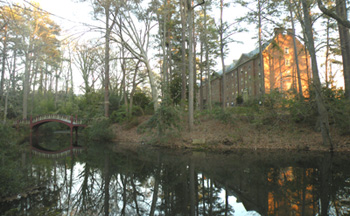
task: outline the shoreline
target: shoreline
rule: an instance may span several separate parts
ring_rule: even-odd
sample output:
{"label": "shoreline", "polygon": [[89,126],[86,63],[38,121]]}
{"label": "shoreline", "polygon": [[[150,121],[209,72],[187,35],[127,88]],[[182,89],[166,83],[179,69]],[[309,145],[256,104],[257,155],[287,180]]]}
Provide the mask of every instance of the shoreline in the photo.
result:
{"label": "shoreline", "polygon": [[[134,143],[134,145],[143,145],[141,144],[170,149],[183,149],[196,151],[223,152],[223,153],[238,150],[270,150],[268,151],[279,150],[294,151],[331,152],[330,147],[323,146],[321,133],[307,127],[296,127],[288,125],[284,125],[276,127],[256,126],[249,123],[241,122],[235,125],[223,123],[217,120],[207,119],[196,124],[192,133],[186,130],[174,131],[162,138],[157,138],[149,133],[141,134],[137,132],[137,126],[126,129],[122,125],[114,124],[113,129],[116,136],[115,141],[121,143]],[[346,153],[350,152],[350,135],[339,135],[333,129],[333,152],[342,152]]]}

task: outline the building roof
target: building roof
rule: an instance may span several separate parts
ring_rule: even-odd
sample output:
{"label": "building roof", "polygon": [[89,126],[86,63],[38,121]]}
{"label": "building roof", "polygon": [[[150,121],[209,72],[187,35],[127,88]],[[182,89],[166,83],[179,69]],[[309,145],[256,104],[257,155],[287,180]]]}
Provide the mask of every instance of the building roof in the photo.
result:
{"label": "building roof", "polygon": [[[259,53],[259,47],[258,47],[248,53],[242,53],[239,59],[237,60],[233,60],[233,62],[229,65],[226,66],[225,71],[226,73],[230,72],[248,61],[257,57]],[[268,45],[273,41],[273,39],[267,42],[262,45],[262,49],[265,50]],[[222,75],[222,70],[221,70],[217,72],[219,73],[218,74]]]}

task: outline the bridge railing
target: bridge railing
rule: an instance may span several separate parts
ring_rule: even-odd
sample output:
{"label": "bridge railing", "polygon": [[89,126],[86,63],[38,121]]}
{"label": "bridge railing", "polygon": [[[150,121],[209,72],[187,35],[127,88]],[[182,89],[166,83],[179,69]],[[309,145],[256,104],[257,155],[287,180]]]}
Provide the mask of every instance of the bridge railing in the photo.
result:
{"label": "bridge railing", "polygon": [[52,119],[64,121],[68,123],[79,124],[83,124],[83,120],[81,120],[77,119],[77,116],[73,117],[74,116],[56,114],[50,114],[46,115],[43,115],[37,116],[33,118],[31,117],[32,118],[23,119],[18,121],[19,124],[26,124],[35,123],[43,120]]}

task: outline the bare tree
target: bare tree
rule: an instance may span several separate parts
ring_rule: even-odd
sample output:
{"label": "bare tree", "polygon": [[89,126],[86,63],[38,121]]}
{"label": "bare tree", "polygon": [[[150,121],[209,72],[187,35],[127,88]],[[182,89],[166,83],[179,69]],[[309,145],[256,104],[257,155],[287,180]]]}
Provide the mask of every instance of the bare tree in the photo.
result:
{"label": "bare tree", "polygon": [[153,26],[152,27],[151,13],[145,11],[138,5],[135,10],[140,14],[144,15],[142,18],[144,29],[140,29],[140,27],[136,27],[135,19],[132,16],[129,11],[122,11],[119,18],[116,23],[118,28],[113,31],[115,36],[112,40],[122,44],[134,57],[144,63],[147,69],[149,79],[150,83],[152,96],[152,100],[154,104],[154,110],[157,110],[159,106],[158,101],[158,93],[156,84],[155,75],[152,70],[151,63],[150,59],[148,55],[149,44],[150,32]]}

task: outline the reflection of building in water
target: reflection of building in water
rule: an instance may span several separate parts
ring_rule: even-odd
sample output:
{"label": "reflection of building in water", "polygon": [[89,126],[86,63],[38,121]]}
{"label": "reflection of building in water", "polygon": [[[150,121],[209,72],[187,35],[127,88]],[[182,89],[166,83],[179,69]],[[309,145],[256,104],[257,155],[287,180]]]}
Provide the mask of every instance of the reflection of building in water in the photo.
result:
{"label": "reflection of building in water", "polygon": [[289,167],[284,169],[276,169],[278,170],[271,169],[268,175],[268,181],[271,187],[269,188],[271,189],[268,193],[268,215],[315,215],[315,202],[313,192],[314,187],[306,182],[311,177],[314,170],[310,168],[306,169],[294,169],[293,167]]}
{"label": "reflection of building in water", "polygon": [[313,168],[289,167],[285,168],[272,168],[263,170],[258,168],[250,169],[247,168],[235,173],[233,178],[228,182],[225,183],[226,187],[230,194],[236,197],[238,202],[242,203],[247,211],[256,211],[262,215],[278,215],[282,216],[287,215],[315,215],[320,212],[319,199],[319,189],[314,186],[314,179],[317,175],[317,171]]}
{"label": "reflection of building in water", "polygon": [[[226,86],[222,86],[222,76],[220,75],[216,78],[212,78],[211,83],[211,95],[213,104],[222,102],[222,93],[224,87],[225,89],[227,106],[235,104],[237,96],[241,96],[245,99],[252,98],[259,98],[263,93],[265,88],[265,93],[269,93],[273,90],[277,90],[283,93],[285,93],[291,90],[299,91],[297,68],[293,42],[293,32],[289,28],[286,33],[280,28],[276,28],[274,37],[268,43],[264,44],[263,49],[264,72],[260,71],[259,49],[256,49],[246,54],[242,54],[240,58],[236,60],[230,65],[226,67]],[[309,81],[311,74],[309,59],[310,59],[305,47],[301,42],[296,39],[296,43],[302,90],[305,97],[308,95]],[[208,86],[205,82],[197,95],[198,103],[200,103],[200,91],[203,91],[202,103],[205,107],[208,100]]]}

